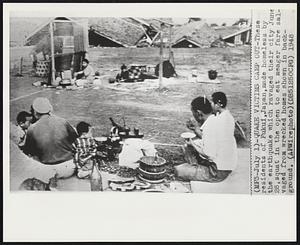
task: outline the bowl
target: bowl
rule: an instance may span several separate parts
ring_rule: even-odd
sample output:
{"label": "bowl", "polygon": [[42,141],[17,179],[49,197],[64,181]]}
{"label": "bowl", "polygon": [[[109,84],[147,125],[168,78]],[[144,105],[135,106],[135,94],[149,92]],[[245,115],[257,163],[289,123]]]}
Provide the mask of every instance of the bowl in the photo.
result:
{"label": "bowl", "polygon": [[106,142],[107,141],[107,137],[95,137],[95,139],[94,137],[95,141],[100,142]]}
{"label": "bowl", "polygon": [[196,137],[196,134],[191,132],[185,132],[181,134],[181,137],[185,139],[190,139]]}
{"label": "bowl", "polygon": [[166,164],[166,160],[165,159],[161,157],[149,156],[145,156],[141,157],[139,161],[143,163],[148,166],[157,166],[155,167],[161,166],[165,164]]}

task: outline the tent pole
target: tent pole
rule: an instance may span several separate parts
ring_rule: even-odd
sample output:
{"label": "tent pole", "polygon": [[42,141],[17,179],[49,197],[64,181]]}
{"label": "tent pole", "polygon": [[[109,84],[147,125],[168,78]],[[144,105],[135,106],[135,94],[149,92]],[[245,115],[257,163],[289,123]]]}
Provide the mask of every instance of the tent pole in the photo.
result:
{"label": "tent pole", "polygon": [[52,21],[49,23],[50,27],[49,26],[50,35],[51,51],[51,64],[52,72],[51,77],[52,75],[52,80],[51,84],[53,84],[55,80],[55,65],[54,48],[54,34],[53,27],[53,23]]}
{"label": "tent pole", "polygon": [[159,89],[162,89],[163,85],[162,83],[163,71],[163,33],[162,31],[163,27],[163,23],[161,23],[160,38],[160,57],[159,72]]}

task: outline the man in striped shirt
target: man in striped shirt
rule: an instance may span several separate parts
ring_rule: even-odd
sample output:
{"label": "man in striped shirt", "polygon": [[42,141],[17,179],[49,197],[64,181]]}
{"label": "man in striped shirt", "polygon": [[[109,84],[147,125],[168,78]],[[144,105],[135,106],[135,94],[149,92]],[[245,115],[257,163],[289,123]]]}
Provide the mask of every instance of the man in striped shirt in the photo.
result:
{"label": "man in striped shirt", "polygon": [[92,158],[96,155],[97,149],[97,145],[92,135],[92,129],[91,125],[85,122],[80,122],[76,127],[79,136],[75,141],[73,145],[75,149],[75,154],[74,161],[77,167],[77,174],[78,178],[88,178],[92,170],[93,166],[93,162]]}

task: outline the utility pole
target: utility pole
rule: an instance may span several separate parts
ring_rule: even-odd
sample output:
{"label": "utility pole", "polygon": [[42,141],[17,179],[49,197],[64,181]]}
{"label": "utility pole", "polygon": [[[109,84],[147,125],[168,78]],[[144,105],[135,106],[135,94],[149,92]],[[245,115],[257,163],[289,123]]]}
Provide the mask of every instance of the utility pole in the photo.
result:
{"label": "utility pole", "polygon": [[161,27],[160,30],[160,56],[159,73],[159,89],[162,89],[163,85],[163,80],[162,82],[163,78],[163,25],[165,24],[161,23],[160,26]]}
{"label": "utility pole", "polygon": [[51,51],[51,61],[52,75],[51,73],[52,78],[51,85],[55,80],[55,65],[54,48],[54,34],[53,27],[53,23],[52,21],[49,23],[50,27],[49,26],[50,35]]}

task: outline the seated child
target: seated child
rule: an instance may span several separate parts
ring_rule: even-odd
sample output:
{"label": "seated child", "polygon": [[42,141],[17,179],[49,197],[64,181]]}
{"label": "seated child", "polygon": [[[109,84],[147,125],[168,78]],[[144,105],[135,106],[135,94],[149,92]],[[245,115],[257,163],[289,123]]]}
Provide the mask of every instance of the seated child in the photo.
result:
{"label": "seated child", "polygon": [[82,63],[83,69],[82,71],[76,72],[74,74],[75,80],[75,84],[78,86],[82,86],[88,84],[92,84],[94,79],[95,73],[93,68],[90,64],[89,66],[89,62],[87,59],[83,59]]}
{"label": "seated child", "polygon": [[31,124],[32,122],[32,116],[29,112],[23,111],[19,112],[16,119],[17,123],[17,127],[15,128],[15,132],[16,142],[20,149],[24,146],[26,138],[27,130]]}
{"label": "seated child", "polygon": [[75,154],[74,161],[77,167],[77,177],[80,178],[88,178],[92,170],[93,166],[93,158],[96,154],[97,150],[97,145],[92,135],[92,129],[91,125],[85,122],[80,122],[76,127],[79,136],[74,143],[75,150]]}

